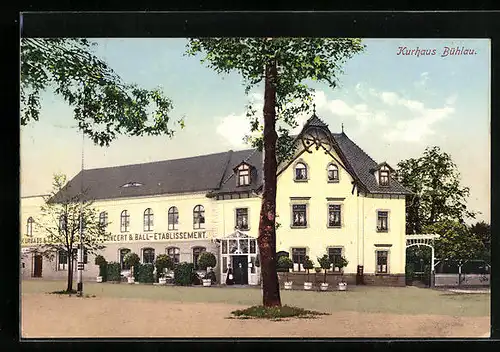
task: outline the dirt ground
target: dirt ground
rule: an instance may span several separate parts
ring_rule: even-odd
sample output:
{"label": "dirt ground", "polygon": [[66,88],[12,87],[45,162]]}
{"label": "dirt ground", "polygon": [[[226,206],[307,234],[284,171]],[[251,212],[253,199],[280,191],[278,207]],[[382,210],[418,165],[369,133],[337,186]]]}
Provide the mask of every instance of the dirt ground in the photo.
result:
{"label": "dirt ground", "polygon": [[117,298],[97,297],[83,298],[44,294],[23,294],[22,299],[21,335],[25,338],[50,337],[233,337],[429,337],[483,337],[487,335],[490,327],[490,317],[462,317],[419,315],[403,315],[372,313],[340,312],[314,319],[296,319],[281,321],[228,319],[232,310],[244,308],[243,306],[214,303],[187,303]]}

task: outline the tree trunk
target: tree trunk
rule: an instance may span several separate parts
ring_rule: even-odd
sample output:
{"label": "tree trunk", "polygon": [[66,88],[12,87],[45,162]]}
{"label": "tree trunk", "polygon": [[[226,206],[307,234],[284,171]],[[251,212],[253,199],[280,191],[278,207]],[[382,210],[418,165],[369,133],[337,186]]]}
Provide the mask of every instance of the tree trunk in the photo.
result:
{"label": "tree trunk", "polygon": [[68,264],[68,272],[67,285],[67,289],[65,289],[69,292],[73,290],[72,288],[73,282],[73,259],[71,251],[70,253],[69,251],[67,256]]}
{"label": "tree trunk", "polygon": [[275,110],[276,102],[276,83],[277,71],[276,62],[274,61],[266,66],[265,71],[264,116],[264,134],[263,138],[264,154],[264,175],[263,195],[260,216],[258,242],[261,261],[261,271],[263,286],[263,305],[267,307],[277,306],[281,306],[279,287],[279,283],[276,269],[276,232],[275,225],[276,203],[277,173],[276,147],[277,135],[275,127],[276,121],[276,114]]}
{"label": "tree trunk", "polygon": [[324,283],[328,282],[327,281],[327,269],[325,269],[324,272]]}

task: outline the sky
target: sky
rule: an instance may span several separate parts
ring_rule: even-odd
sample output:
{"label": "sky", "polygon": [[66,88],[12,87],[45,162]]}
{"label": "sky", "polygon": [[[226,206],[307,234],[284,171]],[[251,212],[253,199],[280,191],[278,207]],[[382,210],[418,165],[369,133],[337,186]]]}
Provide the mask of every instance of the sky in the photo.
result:
{"label": "sky", "polygon": [[[362,39],[367,49],[350,60],[343,66],[344,73],[339,76],[340,85],[334,89],[316,82],[310,86],[315,89],[316,113],[334,133],[340,132],[343,123],[345,133],[377,162],[387,161],[394,168],[400,160],[422,156],[426,147],[439,146],[441,150],[450,154],[461,175],[461,184],[470,188],[469,210],[479,211],[478,219],[490,222],[490,42],[486,39],[426,39]],[[100,147],[87,140],[83,143],[85,169],[150,162],[247,148],[242,139],[249,129],[244,106],[251,100],[259,110],[262,106],[263,94],[259,86],[246,97],[241,79],[236,73],[220,75],[200,63],[200,57],[184,56],[187,40],[180,38],[113,39],[94,39],[98,44],[94,52],[102,58],[128,83],[136,83],[145,88],[161,87],[173,103],[172,121],[184,117],[186,127],[178,131],[172,139],[165,136],[147,137],[121,137],[113,141],[109,147]],[[82,137],[74,127],[72,109],[59,97],[48,91],[42,94],[40,120],[21,127],[21,196],[45,194],[50,191],[54,173],[63,173],[72,179],[81,169]],[[474,49],[473,55],[446,55],[446,48]],[[300,126],[292,132],[297,132],[308,116],[297,117]],[[435,55],[416,55],[416,49],[430,54],[435,48]]]}

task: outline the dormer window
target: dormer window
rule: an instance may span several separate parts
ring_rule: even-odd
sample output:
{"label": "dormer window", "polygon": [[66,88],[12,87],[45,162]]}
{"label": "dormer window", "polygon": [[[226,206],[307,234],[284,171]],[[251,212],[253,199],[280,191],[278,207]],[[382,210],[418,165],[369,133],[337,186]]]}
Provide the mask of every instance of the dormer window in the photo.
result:
{"label": "dormer window", "polygon": [[328,177],[328,181],[331,182],[338,182],[339,180],[339,171],[337,165],[333,164],[329,164],[328,167],[328,173],[327,171]]}
{"label": "dormer window", "polygon": [[133,187],[139,187],[143,185],[142,183],[136,182],[129,182],[125,184],[120,187],[126,188]]}
{"label": "dormer window", "polygon": [[389,170],[386,168],[382,168],[379,172],[379,174],[380,186],[389,186]]}
{"label": "dormer window", "polygon": [[306,181],[307,179],[307,167],[304,163],[300,162],[295,165],[295,180],[298,181]]}
{"label": "dormer window", "polygon": [[246,186],[250,185],[251,180],[250,177],[250,167],[249,165],[245,163],[241,163],[236,169],[237,177],[237,186]]}

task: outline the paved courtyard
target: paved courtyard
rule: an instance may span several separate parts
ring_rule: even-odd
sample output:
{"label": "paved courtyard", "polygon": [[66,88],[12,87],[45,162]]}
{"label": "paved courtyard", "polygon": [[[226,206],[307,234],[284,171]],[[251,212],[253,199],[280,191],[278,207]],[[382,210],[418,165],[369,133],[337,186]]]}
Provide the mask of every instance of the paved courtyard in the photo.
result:
{"label": "paved courtyard", "polygon": [[409,287],[351,287],[348,292],[326,292],[282,291],[282,303],[332,314],[314,319],[298,319],[278,321],[229,319],[231,311],[261,303],[260,290],[253,288],[241,288],[165,287],[141,285],[85,283],[85,293],[96,297],[83,298],[46,294],[52,291],[63,289],[66,284],[62,281],[44,281],[28,280],[22,282],[22,299],[21,314],[22,336],[28,338],[43,337],[277,337],[489,337],[490,321],[490,294],[467,294]]}

